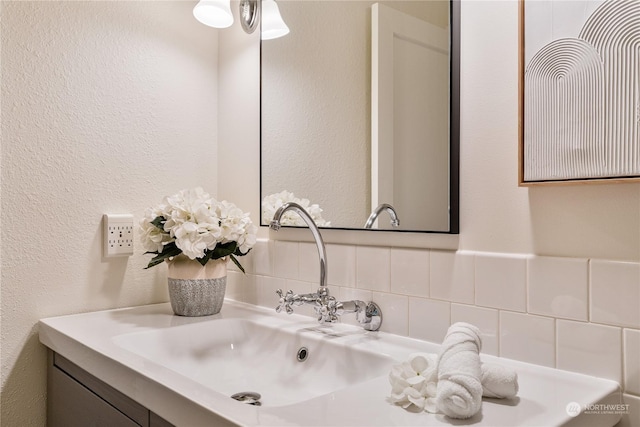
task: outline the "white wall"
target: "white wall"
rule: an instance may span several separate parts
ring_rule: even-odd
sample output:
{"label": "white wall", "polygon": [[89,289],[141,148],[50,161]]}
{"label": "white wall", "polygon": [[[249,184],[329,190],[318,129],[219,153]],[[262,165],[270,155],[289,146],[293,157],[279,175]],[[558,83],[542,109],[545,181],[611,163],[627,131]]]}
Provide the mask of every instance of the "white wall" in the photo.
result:
{"label": "white wall", "polygon": [[162,269],[142,270],[148,259],[139,245],[131,259],[104,259],[101,255],[101,218],[103,213],[131,213],[139,220],[145,208],[160,202],[161,198],[182,188],[201,185],[215,195],[217,188],[217,32],[197,23],[192,17],[193,2],[2,2],[2,219],[2,426],[45,426],[45,349],[38,343],[36,322],[43,317],[164,301],[168,298]]}
{"label": "white wall", "polygon": [[[229,198],[258,218],[259,198],[258,40],[233,30],[217,31],[196,24],[191,15],[192,2],[2,2],[2,216],[2,305],[2,425],[44,425],[45,354],[37,339],[35,324],[42,317],[167,300],[162,270],[142,271],[146,258],[138,251],[128,260],[106,260],[101,257],[101,215],[105,212],[131,212],[139,219],[144,209],[177,189],[201,184],[220,198]],[[463,1],[462,72],[461,247],[484,259],[505,258],[504,264],[522,266],[519,253],[582,258],[640,262],[640,184],[520,189],[517,185],[517,2]],[[449,304],[449,310],[467,309],[496,317],[514,310],[477,306],[475,300],[436,299],[432,281],[429,288],[368,290],[362,277],[363,290],[387,295],[387,302],[411,300],[411,292],[429,292],[421,303],[433,308]],[[357,258],[370,259],[402,250],[384,246],[386,237],[377,238],[380,247],[334,245],[328,264],[337,274],[343,261],[357,269]],[[634,356],[634,347],[621,344],[638,339],[638,327],[619,326],[596,309],[588,312],[619,344],[613,351]],[[309,287],[316,278],[306,268],[314,260],[313,245],[293,243],[300,253],[291,286]],[[244,292],[270,281],[254,256],[251,276],[234,276],[248,286],[230,290]],[[424,236],[395,237],[394,246],[419,245]],[[219,100],[217,94],[217,34],[221,35]],[[629,297],[638,290],[631,266],[631,281],[622,282]],[[591,298],[597,309],[616,305],[617,300]],[[357,272],[340,286],[358,290]],[[542,315],[548,321],[567,326],[571,320]],[[274,246],[274,254],[289,250],[288,244],[265,243]],[[261,286],[260,298],[273,297],[270,286]],[[344,233],[357,242],[365,241],[361,232]],[[501,288],[479,285],[486,296]],[[217,157],[216,133],[223,145]],[[504,252],[507,256],[493,256],[485,252]],[[407,330],[418,323],[407,318]],[[520,317],[521,325],[536,318]],[[219,127],[216,121],[218,104],[221,110]]]}
{"label": "white wall", "polygon": [[640,260],[640,184],[520,188],[516,187],[517,177],[518,73],[517,66],[518,36],[517,1],[500,2],[464,1],[462,10],[461,125],[461,247],[470,250],[501,252],[532,253],[544,255],[587,257],[636,261]]}
{"label": "white wall", "polygon": [[[341,244],[328,244],[328,280],[338,298],[372,298],[384,307],[387,331],[437,341],[452,322],[463,320],[479,324],[484,334],[485,352],[614,379],[622,384],[626,402],[634,405],[624,425],[640,425],[640,356],[640,189],[640,183],[518,188],[518,1],[489,1],[469,0],[462,2],[461,91],[461,232],[457,252],[429,250],[431,235],[371,234],[323,231],[324,240]],[[276,240],[263,240],[253,252],[248,276],[231,273],[230,297],[269,307],[275,302],[274,289],[284,286],[298,292],[311,292],[317,285],[317,255],[307,230],[292,230],[266,233],[262,234]],[[250,192],[259,197],[258,183],[243,188],[243,198]],[[245,150],[258,150],[259,139],[243,142]],[[244,78],[255,78],[258,69],[245,69]]]}
{"label": "white wall", "polygon": [[[518,187],[518,1],[491,1],[469,0],[462,2],[461,66],[461,216],[459,249],[489,252],[514,253],[640,261],[640,183],[601,185],[578,185],[551,187]],[[241,122],[221,123],[220,133],[228,126],[228,132],[240,129],[247,138],[237,142],[237,155],[223,161],[228,164],[246,159],[242,154],[259,149],[259,122],[257,116],[253,123],[244,116]],[[429,247],[430,235],[396,236],[383,235],[373,240],[383,245],[391,241],[394,246]],[[238,113],[246,109],[255,113],[258,96],[244,93],[242,99],[237,95],[221,96],[220,105],[232,106]],[[245,81],[253,82],[260,77],[258,67],[237,68],[233,78],[238,82]],[[259,199],[259,183],[244,184],[237,195],[252,200]],[[242,43],[244,34],[223,33],[222,50],[227,44]],[[358,243],[364,239],[362,232],[341,232],[340,241],[349,240]],[[278,238],[294,235],[308,241],[307,232],[272,235]],[[248,170],[259,169],[259,160],[252,164],[243,163]],[[326,232],[330,242],[334,233]]]}

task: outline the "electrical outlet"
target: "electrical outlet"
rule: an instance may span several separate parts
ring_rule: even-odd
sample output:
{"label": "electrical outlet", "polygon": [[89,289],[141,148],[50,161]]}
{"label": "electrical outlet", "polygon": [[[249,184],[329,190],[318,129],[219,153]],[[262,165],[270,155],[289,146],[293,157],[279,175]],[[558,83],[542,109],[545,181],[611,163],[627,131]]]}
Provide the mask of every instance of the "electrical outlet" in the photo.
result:
{"label": "electrical outlet", "polygon": [[104,257],[125,256],[129,256],[133,254],[133,230],[134,228],[133,215],[129,214],[104,214],[103,218],[104,230],[103,238],[104,244]]}

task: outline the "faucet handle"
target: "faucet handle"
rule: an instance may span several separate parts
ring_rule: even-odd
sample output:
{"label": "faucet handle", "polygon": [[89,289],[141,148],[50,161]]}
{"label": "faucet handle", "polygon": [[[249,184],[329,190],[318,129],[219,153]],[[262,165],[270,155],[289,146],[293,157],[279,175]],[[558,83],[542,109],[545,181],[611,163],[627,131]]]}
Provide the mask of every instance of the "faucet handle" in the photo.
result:
{"label": "faucet handle", "polygon": [[295,301],[294,295],[292,290],[287,291],[285,295],[281,289],[276,289],[276,293],[279,297],[279,304],[275,309],[277,313],[280,313],[284,307],[287,314],[292,314],[294,310],[290,307]]}
{"label": "faucet handle", "polygon": [[338,307],[338,303],[334,297],[327,297],[327,298],[324,304],[320,301],[316,301],[316,305],[314,308],[318,317],[318,322],[328,322],[333,323],[337,322],[339,318]]}

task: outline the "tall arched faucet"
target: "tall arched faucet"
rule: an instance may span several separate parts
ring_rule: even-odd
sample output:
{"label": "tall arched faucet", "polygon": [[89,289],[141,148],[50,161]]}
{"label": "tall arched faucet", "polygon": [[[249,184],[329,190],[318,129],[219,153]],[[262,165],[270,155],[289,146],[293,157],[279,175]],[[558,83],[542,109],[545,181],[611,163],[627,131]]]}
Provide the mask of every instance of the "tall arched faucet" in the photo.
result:
{"label": "tall arched faucet", "polygon": [[290,202],[282,205],[275,213],[269,228],[277,232],[281,226],[281,218],[285,212],[291,210],[297,213],[305,222],[311,231],[315,240],[318,251],[320,264],[320,285],[317,292],[313,294],[294,294],[290,289],[285,295],[280,288],[276,292],[279,297],[279,304],[276,308],[277,313],[285,310],[288,315],[293,313],[292,305],[313,304],[319,322],[336,322],[342,314],[351,312],[356,313],[356,318],[366,330],[375,331],[379,329],[382,321],[382,314],[378,305],[372,302],[367,303],[357,300],[342,302],[336,301],[335,297],[330,296],[327,286],[327,263],[326,248],[318,227],[304,208],[296,203]]}
{"label": "tall arched faucet", "polygon": [[319,230],[312,218],[302,206],[293,202],[283,204],[276,212],[270,224],[270,228],[275,231],[279,230],[281,226],[280,222],[283,214],[288,210],[292,210],[298,214],[305,222],[314,236],[318,251],[320,264],[320,288],[326,289],[327,283],[327,261],[325,245]]}

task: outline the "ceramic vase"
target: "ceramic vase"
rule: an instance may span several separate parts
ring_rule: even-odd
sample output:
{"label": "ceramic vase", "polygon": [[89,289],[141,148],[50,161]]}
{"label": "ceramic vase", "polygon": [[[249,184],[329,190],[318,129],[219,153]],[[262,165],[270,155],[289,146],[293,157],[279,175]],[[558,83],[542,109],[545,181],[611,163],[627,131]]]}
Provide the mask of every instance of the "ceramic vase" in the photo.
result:
{"label": "ceramic vase", "polygon": [[226,289],[227,273],[227,258],[218,259],[209,261],[203,266],[196,260],[192,260],[184,255],[179,255],[168,261],[168,284],[171,307],[176,315],[193,317],[217,314],[221,310]]}

